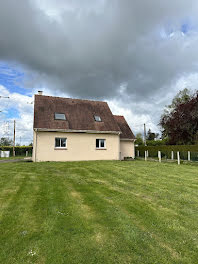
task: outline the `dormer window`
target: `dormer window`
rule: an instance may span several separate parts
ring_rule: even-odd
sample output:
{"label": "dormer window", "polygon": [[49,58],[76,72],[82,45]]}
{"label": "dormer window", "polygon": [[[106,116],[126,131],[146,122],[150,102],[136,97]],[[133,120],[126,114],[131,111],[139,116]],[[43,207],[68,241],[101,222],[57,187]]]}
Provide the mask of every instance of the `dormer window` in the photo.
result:
{"label": "dormer window", "polygon": [[97,122],[101,122],[102,121],[100,116],[94,116],[95,121]]}
{"label": "dormer window", "polygon": [[55,120],[66,120],[66,117],[64,113],[55,113],[55,118],[54,116]]}

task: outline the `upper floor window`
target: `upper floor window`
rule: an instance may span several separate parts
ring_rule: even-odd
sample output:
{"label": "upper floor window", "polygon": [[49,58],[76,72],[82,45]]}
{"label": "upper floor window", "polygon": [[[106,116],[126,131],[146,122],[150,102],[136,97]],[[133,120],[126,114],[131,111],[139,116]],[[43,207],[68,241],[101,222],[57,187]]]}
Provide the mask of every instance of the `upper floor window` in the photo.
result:
{"label": "upper floor window", "polygon": [[64,113],[55,113],[55,120],[66,120],[66,117]]}
{"label": "upper floor window", "polygon": [[94,117],[95,121],[100,122],[102,121],[100,116],[96,116],[96,114]]}

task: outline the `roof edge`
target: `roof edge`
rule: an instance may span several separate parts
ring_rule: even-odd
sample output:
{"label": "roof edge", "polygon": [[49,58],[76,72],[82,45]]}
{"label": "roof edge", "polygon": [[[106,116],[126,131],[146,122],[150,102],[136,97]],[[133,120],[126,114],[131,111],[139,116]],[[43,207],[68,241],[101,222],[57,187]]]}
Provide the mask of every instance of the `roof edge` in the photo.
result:
{"label": "roof edge", "polygon": [[136,141],[136,138],[132,139],[124,138],[119,139],[122,141],[132,141],[132,142]]}
{"label": "roof edge", "polygon": [[37,96],[42,97],[40,96],[45,97],[51,97],[49,98],[53,97],[51,98],[64,99],[76,100],[81,101],[86,101],[91,102],[89,101],[94,102],[99,102],[108,104],[106,101],[96,100],[89,99],[91,100],[87,99],[82,99],[78,98],[66,97],[54,96],[46,95],[42,95],[34,94],[34,96]]}
{"label": "roof edge", "polygon": [[64,129],[55,129],[39,128],[34,128],[34,131],[43,132],[57,132],[74,133],[80,133],[97,134],[114,134],[119,135],[123,132],[119,131],[105,131],[89,130],[80,130]]}

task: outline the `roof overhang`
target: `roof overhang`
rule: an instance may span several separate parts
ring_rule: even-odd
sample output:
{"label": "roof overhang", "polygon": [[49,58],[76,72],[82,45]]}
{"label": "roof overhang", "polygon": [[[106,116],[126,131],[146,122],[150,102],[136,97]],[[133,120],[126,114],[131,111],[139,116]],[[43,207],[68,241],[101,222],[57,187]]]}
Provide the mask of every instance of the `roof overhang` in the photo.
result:
{"label": "roof overhang", "polygon": [[55,129],[39,128],[34,128],[34,131],[39,132],[54,132],[71,133],[80,133],[97,134],[113,134],[120,135],[121,133],[121,131],[104,131],[88,130],[79,130],[63,129]]}
{"label": "roof overhang", "polygon": [[124,138],[119,139],[122,141],[128,141],[135,142],[136,139],[129,139],[125,138],[127,139]]}

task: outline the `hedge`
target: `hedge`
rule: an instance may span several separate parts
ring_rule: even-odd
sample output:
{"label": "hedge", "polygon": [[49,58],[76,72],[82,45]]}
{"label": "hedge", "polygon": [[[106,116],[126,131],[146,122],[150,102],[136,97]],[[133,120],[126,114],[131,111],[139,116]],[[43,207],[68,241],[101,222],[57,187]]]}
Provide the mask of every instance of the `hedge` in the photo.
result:
{"label": "hedge", "polygon": [[[28,151],[28,155],[30,156],[32,155],[32,151],[33,147],[31,146],[16,146],[15,149],[15,155],[18,156],[24,156],[26,155],[26,151]],[[10,156],[13,156],[13,146],[0,146],[0,150],[5,151],[10,151]]]}
{"label": "hedge", "polygon": [[165,145],[161,146],[142,146],[136,147],[136,156],[139,149],[139,153],[142,158],[145,154],[145,150],[146,152],[148,150],[150,158],[151,157],[157,157],[158,155],[158,151],[161,151],[162,153],[162,157],[165,156],[168,158],[172,157],[171,156],[171,151],[174,151],[175,159],[177,151],[181,152],[181,156],[182,154],[186,160],[187,154],[188,150],[189,151],[193,153],[196,152],[198,152],[198,145]]}

